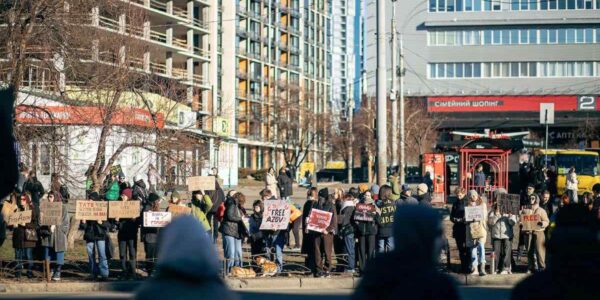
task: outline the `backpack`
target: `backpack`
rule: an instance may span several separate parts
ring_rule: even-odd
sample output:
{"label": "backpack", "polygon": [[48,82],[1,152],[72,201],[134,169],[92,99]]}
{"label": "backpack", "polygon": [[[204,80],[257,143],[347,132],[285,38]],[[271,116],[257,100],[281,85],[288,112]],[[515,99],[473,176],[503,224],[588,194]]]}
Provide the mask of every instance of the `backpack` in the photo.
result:
{"label": "backpack", "polygon": [[216,219],[220,222],[222,222],[224,218],[225,211],[225,207],[224,202],[222,202],[217,209],[216,213],[215,214]]}

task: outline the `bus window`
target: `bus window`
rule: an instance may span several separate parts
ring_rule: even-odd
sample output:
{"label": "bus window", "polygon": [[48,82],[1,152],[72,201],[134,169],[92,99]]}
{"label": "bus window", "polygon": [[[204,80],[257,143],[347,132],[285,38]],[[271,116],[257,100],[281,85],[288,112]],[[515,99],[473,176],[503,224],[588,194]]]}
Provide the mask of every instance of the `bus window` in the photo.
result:
{"label": "bus window", "polygon": [[557,159],[558,175],[566,175],[570,167],[574,166],[578,175],[597,176],[598,172],[598,156],[590,155],[557,155],[556,161]]}

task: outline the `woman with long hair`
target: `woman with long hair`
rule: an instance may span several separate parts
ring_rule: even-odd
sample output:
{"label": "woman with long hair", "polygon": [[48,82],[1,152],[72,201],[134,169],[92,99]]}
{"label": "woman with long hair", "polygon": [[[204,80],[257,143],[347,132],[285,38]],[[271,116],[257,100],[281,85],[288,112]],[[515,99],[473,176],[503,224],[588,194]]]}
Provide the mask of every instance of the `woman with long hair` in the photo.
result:
{"label": "woman with long hair", "polygon": [[487,220],[487,208],[485,202],[475,190],[470,190],[468,194],[468,204],[465,206],[474,207],[481,207],[482,211],[482,215],[480,220],[476,220],[468,221],[467,223],[469,227],[466,230],[466,244],[471,250],[471,275],[479,274],[481,276],[488,275],[485,271],[485,245],[487,234],[487,230],[486,226]]}
{"label": "woman with long hair", "polygon": [[466,243],[466,231],[465,210],[465,206],[467,201],[466,196],[466,189],[459,187],[455,189],[455,194],[457,199],[455,203],[453,204],[450,215],[450,220],[453,224],[452,230],[452,234],[456,242],[458,250],[461,263],[461,272],[465,273],[469,270],[470,260],[469,262],[470,255],[467,248]]}
{"label": "woman with long hair", "polygon": [[[66,199],[63,199],[62,204],[62,211],[61,224],[45,226],[41,226],[40,231],[39,229],[41,246],[44,247],[44,256],[45,260],[49,260],[55,263],[52,269],[52,281],[59,281],[61,278],[61,270],[64,263],[64,259],[67,248],[67,236],[70,225],[70,220],[68,214],[68,209],[66,205]],[[51,203],[59,202],[61,198],[57,191],[50,191],[47,195],[47,201]]]}
{"label": "woman with long hair", "polygon": [[29,193],[22,194],[17,202],[17,211],[21,212],[24,211],[32,211],[32,220],[24,225],[16,225],[13,231],[13,247],[15,251],[15,259],[17,262],[15,278],[20,279],[23,267],[23,261],[27,261],[27,277],[32,279],[33,275],[32,271],[33,267],[33,248],[35,248],[38,239],[37,232],[37,215]]}
{"label": "woman with long hair", "polygon": [[277,179],[277,175],[273,167],[270,167],[267,171],[265,178],[265,189],[267,189],[271,191],[272,195],[273,195],[277,198],[279,198],[279,191]]}

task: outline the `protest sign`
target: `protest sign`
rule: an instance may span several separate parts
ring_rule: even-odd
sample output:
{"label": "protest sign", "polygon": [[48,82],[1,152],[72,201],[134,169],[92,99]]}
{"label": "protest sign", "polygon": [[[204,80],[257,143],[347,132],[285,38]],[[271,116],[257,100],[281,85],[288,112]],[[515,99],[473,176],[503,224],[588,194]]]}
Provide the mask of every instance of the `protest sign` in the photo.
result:
{"label": "protest sign", "polygon": [[507,214],[518,215],[520,210],[520,195],[514,194],[500,194],[498,199],[497,200],[498,206],[501,214]]}
{"label": "protest sign", "polygon": [[7,225],[11,226],[24,225],[32,221],[32,213],[31,209],[26,211],[21,211],[15,212],[10,215],[6,221]]}
{"label": "protest sign", "polygon": [[2,208],[1,212],[3,220],[8,220],[9,216],[12,215],[17,208],[17,205],[12,202],[8,201],[5,201],[2,206]]}
{"label": "protest sign", "polygon": [[186,206],[183,206],[175,204],[170,204],[168,207],[168,213],[169,211],[172,215],[172,218],[174,218],[182,215],[191,214],[191,208]]}
{"label": "protest sign", "polygon": [[308,218],[307,227],[308,230],[323,233],[330,224],[332,217],[332,213],[316,209],[312,209],[310,214]]}
{"label": "protest sign", "polygon": [[540,216],[535,214],[523,214],[522,216],[521,214],[522,231],[532,231],[538,228],[539,227],[537,223],[540,222]]}
{"label": "protest sign", "polygon": [[265,210],[263,216],[262,222],[260,228],[262,230],[286,230],[289,224],[291,210],[290,209],[290,205],[287,201],[277,200],[264,200],[264,206]]}
{"label": "protest sign", "polygon": [[136,218],[140,216],[140,201],[110,201],[108,208],[108,217],[112,219],[127,219]]}
{"label": "protest sign", "polygon": [[483,206],[468,206],[466,207],[465,208],[465,219],[467,222],[472,221],[479,221],[484,219],[484,217]]}
{"label": "protest sign", "polygon": [[195,176],[191,177],[188,177],[187,180],[188,191],[194,191],[201,190],[205,191],[210,190],[214,190],[216,189],[215,178],[214,176]]}
{"label": "protest sign", "polygon": [[172,216],[171,212],[144,212],[144,222],[143,226],[146,227],[165,227],[171,222]]}
{"label": "protest sign", "polygon": [[58,225],[62,224],[63,204],[60,202],[50,202],[44,201],[40,203],[40,225]]}
{"label": "protest sign", "polygon": [[357,221],[364,221],[369,222],[373,221],[373,216],[376,210],[375,206],[372,204],[357,203],[355,208],[355,212],[354,219]]}
{"label": "protest sign", "polygon": [[107,220],[108,214],[108,202],[104,201],[94,201],[80,200],[76,202],[76,219],[80,220],[91,221],[103,221]]}

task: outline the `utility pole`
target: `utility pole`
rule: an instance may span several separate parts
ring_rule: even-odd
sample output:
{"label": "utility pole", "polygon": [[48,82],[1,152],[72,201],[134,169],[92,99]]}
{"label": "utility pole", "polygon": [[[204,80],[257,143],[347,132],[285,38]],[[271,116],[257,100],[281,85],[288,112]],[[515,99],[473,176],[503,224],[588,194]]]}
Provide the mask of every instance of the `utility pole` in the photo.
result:
{"label": "utility pole", "polygon": [[[361,86],[362,90],[361,95],[365,97],[366,105],[367,125],[370,129],[372,125],[371,113],[372,115],[371,106],[371,99],[368,93],[367,80],[366,73],[363,69],[362,76],[361,80],[362,80]],[[370,138],[373,136],[370,136],[367,142],[365,147],[365,151],[367,156],[367,181],[372,183],[373,175],[373,169],[372,150],[370,146]]]}
{"label": "utility pole", "polygon": [[400,82],[399,103],[400,107],[400,117],[399,115],[400,123],[400,166],[399,175],[401,184],[405,184],[405,170],[406,166],[405,145],[405,115],[404,92],[404,60],[403,37],[400,33],[400,66],[399,70]]}
{"label": "utility pole", "polygon": [[392,53],[391,54],[392,76],[392,84],[390,96],[391,104],[392,105],[391,112],[392,123],[391,130],[392,156],[391,166],[399,167],[398,152],[398,111],[397,94],[398,90],[397,63],[398,50],[397,48],[396,25],[396,0],[392,0],[392,9],[391,32],[391,41],[390,39]]}
{"label": "utility pole", "polygon": [[377,117],[377,182],[380,186],[386,184],[387,170],[387,100],[386,55],[385,7],[386,1],[377,1],[377,71],[376,75]]}
{"label": "utility pole", "polygon": [[[353,183],[353,165],[354,167],[353,158],[353,119],[354,103],[354,99],[350,97],[350,100],[347,106],[348,112],[348,128],[347,132],[348,138],[348,164],[347,168],[348,176],[348,183],[351,184]],[[352,89],[350,89],[350,95],[352,95]]]}

